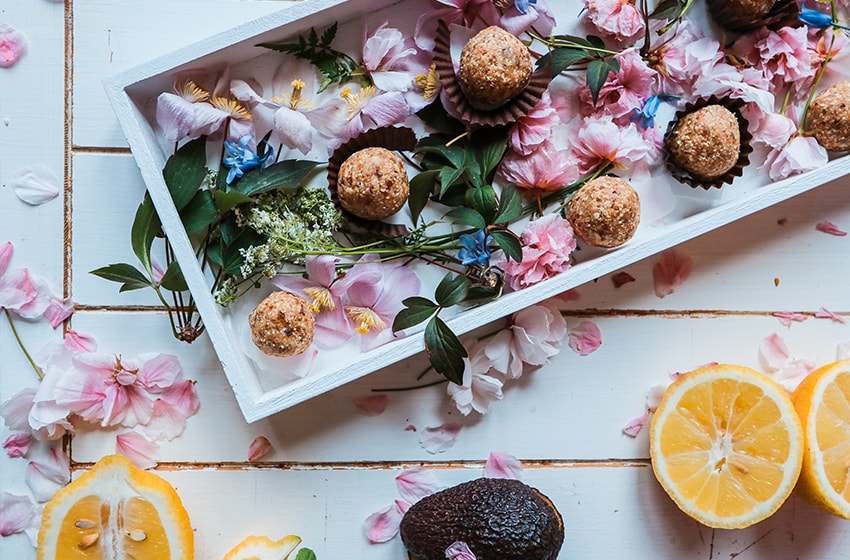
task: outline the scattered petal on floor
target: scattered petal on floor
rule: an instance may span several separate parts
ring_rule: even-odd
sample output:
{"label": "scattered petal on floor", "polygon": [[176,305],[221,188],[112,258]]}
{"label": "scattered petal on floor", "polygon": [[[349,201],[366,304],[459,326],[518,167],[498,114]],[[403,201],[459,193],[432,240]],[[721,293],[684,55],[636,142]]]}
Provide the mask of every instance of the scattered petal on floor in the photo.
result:
{"label": "scattered petal on floor", "polygon": [[626,284],[631,282],[635,282],[637,280],[632,275],[625,271],[621,271],[612,275],[611,278],[613,284],[615,288],[619,288]]}
{"label": "scattered petal on floor", "polygon": [[839,315],[823,307],[821,307],[818,312],[814,313],[816,318],[823,318],[830,319],[841,324],[846,324],[846,319]]}
{"label": "scattered petal on floor", "polygon": [[35,513],[35,505],[28,496],[19,496],[0,491],[0,536],[5,537],[24,531],[28,526]]}
{"label": "scattered petal on floor", "polygon": [[577,327],[569,331],[569,347],[582,356],[589,355],[600,347],[602,343],[602,338],[601,333],[597,325],[591,321],[582,321]]}
{"label": "scattered petal on floor", "polygon": [[20,200],[31,205],[40,205],[57,197],[60,192],[60,182],[52,170],[42,165],[34,165],[18,171],[12,178],[9,184]]}
{"label": "scattered petal on floor", "polygon": [[68,484],[70,480],[70,462],[68,456],[57,445],[47,450],[46,456],[38,458],[34,457],[27,466],[27,470],[25,474],[25,481],[37,502],[48,502],[58,490]]}
{"label": "scattered petal on floor", "polygon": [[836,236],[846,236],[847,232],[841,229],[835,224],[827,220],[817,223],[816,225],[816,229],[821,232]]}
{"label": "scattered petal on floor", "polygon": [[386,410],[389,400],[387,395],[371,395],[369,396],[359,397],[354,399],[353,402],[358,411],[365,416],[372,417],[380,415]]}
{"label": "scattered petal on floor", "polygon": [[257,461],[268,455],[272,450],[271,444],[267,438],[263,436],[258,436],[250,443],[247,458],[249,462]]}
{"label": "scattered petal on floor", "polygon": [[490,453],[485,464],[484,473],[484,477],[489,478],[499,478],[520,480],[523,473],[523,467],[521,461],[511,454],[495,451]]}
{"label": "scattered petal on floor", "polygon": [[9,68],[16,64],[26,50],[26,40],[24,36],[21,32],[7,24],[0,22],[0,68]]}
{"label": "scattered petal on floor", "polygon": [[389,541],[398,533],[400,524],[403,514],[397,503],[394,503],[368,516],[364,523],[364,529],[368,540],[372,543],[381,543]]}
{"label": "scattered petal on floor", "polygon": [[648,419],[651,413],[649,409],[646,409],[642,414],[631,420],[622,428],[622,432],[629,437],[636,437],[639,433]]}
{"label": "scattered petal on floor", "polygon": [[448,423],[441,426],[435,427],[427,427],[421,432],[419,440],[421,446],[429,453],[435,454],[444,452],[454,446],[462,428],[462,425],[458,423]]}
{"label": "scattered petal on floor", "polygon": [[148,469],[156,466],[159,455],[159,445],[154,441],[135,431],[129,431],[116,436],[116,452],[125,456],[137,467],[141,469]]}
{"label": "scattered petal on floor", "polygon": [[694,263],[691,257],[686,254],[675,249],[671,249],[662,253],[660,258],[653,267],[653,275],[655,292],[658,297],[662,298],[672,293],[688,279],[693,270]]}
{"label": "scattered petal on floor", "polygon": [[424,497],[434,493],[439,490],[441,486],[436,477],[433,471],[420,467],[412,467],[399,474],[396,478],[397,487],[400,495],[406,501],[410,503],[414,503]]}
{"label": "scattered petal on floor", "polygon": [[784,326],[789,326],[790,328],[792,322],[802,322],[806,320],[810,316],[797,312],[784,311],[780,312],[776,312],[771,315],[779,319],[780,323]]}
{"label": "scattered petal on floor", "polygon": [[785,365],[791,356],[787,346],[782,338],[777,333],[773,333],[760,341],[758,351],[759,362],[765,371],[769,373],[777,371]]}

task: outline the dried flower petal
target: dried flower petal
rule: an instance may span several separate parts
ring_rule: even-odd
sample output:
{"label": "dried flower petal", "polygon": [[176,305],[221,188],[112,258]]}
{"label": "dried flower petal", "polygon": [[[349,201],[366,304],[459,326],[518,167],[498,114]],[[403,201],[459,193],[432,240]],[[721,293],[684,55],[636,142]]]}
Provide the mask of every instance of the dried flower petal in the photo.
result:
{"label": "dried flower petal", "polygon": [[368,417],[373,417],[382,414],[386,409],[389,399],[387,395],[372,395],[370,396],[358,397],[353,400],[354,405],[361,414]]}
{"label": "dried flower petal", "polygon": [[35,514],[35,505],[28,496],[19,496],[0,491],[0,536],[5,537],[24,531],[28,526],[32,518]]}
{"label": "dried flower petal", "polygon": [[21,57],[25,52],[27,47],[26,40],[23,34],[9,25],[0,21],[0,68],[9,68],[16,64]]}
{"label": "dried flower petal", "polygon": [[391,540],[398,532],[403,514],[397,503],[394,503],[368,516],[364,523],[364,529],[367,537],[370,543],[382,543]]}
{"label": "dried flower petal", "polygon": [[647,408],[642,414],[631,420],[622,428],[622,432],[629,437],[636,437],[641,430],[652,412]]}
{"label": "dried flower petal", "polygon": [[816,229],[821,232],[836,236],[846,236],[847,232],[841,229],[835,224],[827,220],[825,220],[820,222],[816,224]]}
{"label": "dried flower petal", "polygon": [[489,478],[498,478],[520,480],[523,472],[523,467],[521,462],[514,455],[496,451],[490,453],[484,467],[484,477]]}
{"label": "dried flower petal", "polygon": [[137,467],[141,469],[148,469],[156,466],[159,455],[159,445],[155,442],[149,439],[140,433],[133,431],[129,431],[117,435],[115,448],[116,452],[125,456]]}
{"label": "dried flower petal", "polygon": [[785,311],[781,312],[776,312],[771,315],[778,318],[780,322],[783,326],[791,326],[791,322],[802,322],[809,318],[807,315],[796,312]]}
{"label": "dried flower petal", "polygon": [[249,462],[257,461],[268,455],[272,450],[271,444],[267,438],[263,436],[257,436],[251,443],[249,446],[247,458]]}
{"label": "dried flower petal", "polygon": [[60,192],[60,183],[54,172],[44,165],[33,165],[20,170],[11,178],[10,185],[19,199],[28,204],[33,206],[42,204],[56,198]]}
{"label": "dried flower petal", "polygon": [[823,307],[821,307],[818,312],[814,313],[816,318],[825,318],[830,319],[841,324],[846,324],[846,320],[841,316]]}
{"label": "dried flower petal", "polygon": [[432,454],[442,453],[454,446],[462,428],[462,425],[458,423],[448,423],[437,427],[426,427],[420,435],[419,442],[423,449]]}
{"label": "dried flower petal", "polygon": [[578,326],[569,332],[569,347],[582,356],[588,355],[597,350],[602,343],[602,338],[601,333],[597,325],[591,321],[582,321]]}
{"label": "dried flower petal", "polygon": [[675,249],[671,249],[662,253],[659,261],[654,265],[653,274],[656,294],[660,299],[672,293],[682,284],[688,279],[693,269],[694,264],[692,259],[684,253]]}
{"label": "dried flower petal", "polygon": [[433,472],[431,470],[420,467],[413,467],[402,472],[395,478],[399,493],[403,499],[410,503],[415,503],[424,497],[434,493],[439,490],[441,486]]}

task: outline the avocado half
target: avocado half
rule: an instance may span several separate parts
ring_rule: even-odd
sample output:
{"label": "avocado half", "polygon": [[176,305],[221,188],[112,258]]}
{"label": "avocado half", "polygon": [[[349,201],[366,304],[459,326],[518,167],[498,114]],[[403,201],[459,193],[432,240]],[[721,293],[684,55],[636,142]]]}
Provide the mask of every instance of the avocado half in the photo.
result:
{"label": "avocado half", "polygon": [[445,550],[456,541],[464,541],[479,560],[556,560],[564,539],[564,525],[561,517],[549,498],[533,488],[517,480],[488,478],[480,478],[447,489],[423,498],[411,507],[403,517],[400,528],[401,537],[411,559],[422,560],[446,560]]}

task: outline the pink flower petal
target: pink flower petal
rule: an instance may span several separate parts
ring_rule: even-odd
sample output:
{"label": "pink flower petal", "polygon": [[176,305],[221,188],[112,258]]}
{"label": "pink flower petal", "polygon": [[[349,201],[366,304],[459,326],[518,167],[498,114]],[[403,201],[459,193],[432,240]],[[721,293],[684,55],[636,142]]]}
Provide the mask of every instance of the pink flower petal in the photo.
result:
{"label": "pink flower petal", "polygon": [[836,344],[836,359],[841,360],[850,359],[850,341],[843,341]]}
{"label": "pink flower petal", "polygon": [[125,456],[137,467],[143,469],[148,469],[156,466],[159,455],[159,445],[138,432],[133,431],[129,431],[117,435],[115,448],[116,452]]}
{"label": "pink flower petal", "polygon": [[368,516],[364,523],[364,529],[367,537],[370,543],[381,543],[389,541],[398,533],[403,513],[396,503],[394,503]]}
{"label": "pink flower petal", "polygon": [[13,244],[10,242],[6,242],[2,245],[0,245],[0,278],[4,275],[13,254],[14,250]]}
{"label": "pink flower petal", "polygon": [[35,514],[35,505],[29,497],[25,496],[19,496],[0,491],[0,536],[5,537],[24,531],[27,528]]}
{"label": "pink flower petal", "polygon": [[23,34],[9,25],[4,23],[0,22],[0,68],[9,68],[16,64],[26,50],[27,46],[26,40]]}
{"label": "pink flower petal", "polygon": [[475,554],[471,551],[466,543],[461,541],[456,541],[449,546],[445,551],[446,558],[450,560],[477,560]]}
{"label": "pink flower petal", "polygon": [[29,205],[40,205],[57,197],[60,192],[60,182],[52,170],[42,165],[34,165],[20,170],[11,178],[10,185],[18,198]]}
{"label": "pink flower petal", "polygon": [[426,427],[420,435],[419,442],[423,449],[432,454],[442,453],[454,446],[462,428],[462,425],[458,423],[448,423],[437,427]]}
{"label": "pink flower petal", "polygon": [[369,417],[377,416],[383,413],[387,407],[389,399],[387,395],[370,395],[353,399],[353,402],[358,411],[363,415]]}
{"label": "pink flower petal", "polygon": [[37,389],[35,388],[27,388],[18,392],[0,405],[0,415],[9,429],[15,431],[29,431],[30,428],[28,418]]}
{"label": "pink flower petal", "polygon": [[582,356],[588,355],[598,349],[602,342],[601,332],[596,324],[590,321],[582,321],[577,327],[569,332],[569,347]]}
{"label": "pink flower petal", "polygon": [[28,269],[24,268],[15,270],[6,274],[0,278],[0,308],[6,308],[15,311],[17,311],[37,298],[38,294],[38,288],[31,276]]}
{"label": "pink flower petal", "polygon": [[97,348],[97,344],[95,340],[92,336],[68,329],[65,334],[63,341],[63,344],[65,348],[75,353],[90,352],[94,352]]}
{"label": "pink flower petal", "polygon": [[631,420],[622,428],[622,432],[629,437],[636,437],[641,430],[652,412],[647,408],[642,414]]}
{"label": "pink flower petal", "polygon": [[791,322],[802,322],[809,318],[807,315],[796,312],[785,311],[781,312],[776,312],[771,315],[778,318],[780,322],[783,326],[791,326]]}
{"label": "pink flower petal", "polygon": [[50,297],[46,308],[43,313],[44,319],[55,329],[60,325],[74,313],[75,307],[70,298],[66,299],[61,299],[54,297]]}
{"label": "pink flower petal", "polygon": [[57,446],[50,449],[47,457],[32,460],[28,465],[25,477],[25,481],[37,502],[48,502],[58,490],[68,484],[70,480],[70,462],[68,456]]}
{"label": "pink flower petal", "polygon": [[271,444],[267,438],[263,436],[257,436],[251,443],[249,446],[247,458],[249,462],[257,461],[268,455],[272,450]]}
{"label": "pink flower petal", "polygon": [[32,433],[18,432],[12,434],[2,443],[2,447],[6,450],[8,458],[21,458],[26,456],[29,450],[30,444],[32,440]]}
{"label": "pink flower petal", "polygon": [[783,339],[777,333],[773,333],[760,341],[758,351],[759,361],[765,371],[769,373],[777,371],[785,365],[789,359],[790,355],[788,348]]}
{"label": "pink flower petal", "polygon": [[662,298],[672,293],[689,278],[694,266],[693,260],[687,255],[675,249],[671,249],[662,253],[658,262],[654,265],[653,273],[655,292],[658,297]]}
{"label": "pink flower petal", "polygon": [[827,220],[820,222],[816,224],[816,229],[821,232],[836,236],[846,236],[847,232],[841,229],[835,224]]}
{"label": "pink flower petal", "polygon": [[439,490],[441,486],[433,472],[434,471],[420,467],[413,467],[402,472],[395,479],[399,493],[404,500],[410,503],[414,503],[427,496]]}
{"label": "pink flower petal", "polygon": [[809,360],[800,359],[796,360],[792,360],[787,363],[779,370],[773,374],[776,381],[788,391],[793,392],[802,381],[816,368],[816,364]]}
{"label": "pink flower petal", "polygon": [[502,452],[493,451],[489,453],[484,469],[484,478],[496,478],[520,480],[523,472],[523,467],[521,462],[514,455]]}
{"label": "pink flower petal", "polygon": [[152,357],[148,356],[139,369],[137,376],[138,383],[147,389],[155,393],[162,391],[170,387],[179,381],[182,373],[180,364],[176,356],[167,354],[159,354]]}
{"label": "pink flower petal", "polygon": [[823,307],[821,307],[818,312],[814,313],[816,318],[825,318],[830,319],[841,324],[846,324],[846,320],[841,316]]}

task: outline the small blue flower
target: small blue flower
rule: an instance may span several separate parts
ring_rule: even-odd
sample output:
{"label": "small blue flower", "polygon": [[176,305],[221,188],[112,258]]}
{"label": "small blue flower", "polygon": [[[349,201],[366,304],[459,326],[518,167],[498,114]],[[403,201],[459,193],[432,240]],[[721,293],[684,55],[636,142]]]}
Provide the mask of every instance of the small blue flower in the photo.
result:
{"label": "small blue flower", "polygon": [[229,186],[234,180],[243,176],[245,172],[249,171],[255,168],[264,166],[267,160],[271,157],[273,152],[269,147],[261,157],[250,149],[249,145],[252,140],[251,135],[246,135],[239,139],[239,145],[229,140],[224,142],[225,154],[222,161],[224,165],[230,169],[226,178],[226,182]]}
{"label": "small blue flower", "polygon": [[514,4],[518,11],[524,15],[528,13],[529,4],[536,4],[538,0],[515,0]]}
{"label": "small blue flower", "polygon": [[676,96],[663,94],[650,96],[646,101],[642,109],[634,108],[632,110],[631,122],[636,122],[638,127],[643,130],[654,128],[655,124],[654,120],[659,109],[662,101],[670,101],[678,98]]}
{"label": "small blue flower", "polygon": [[458,257],[463,265],[467,266],[472,264],[487,265],[491,256],[491,253],[489,245],[493,238],[483,230],[479,230],[473,234],[461,234],[458,239],[462,247],[458,253]]}
{"label": "small blue flower", "polygon": [[832,16],[814,9],[809,8],[804,4],[801,7],[798,17],[803,23],[810,27],[817,28],[824,28],[832,26],[834,23]]}

